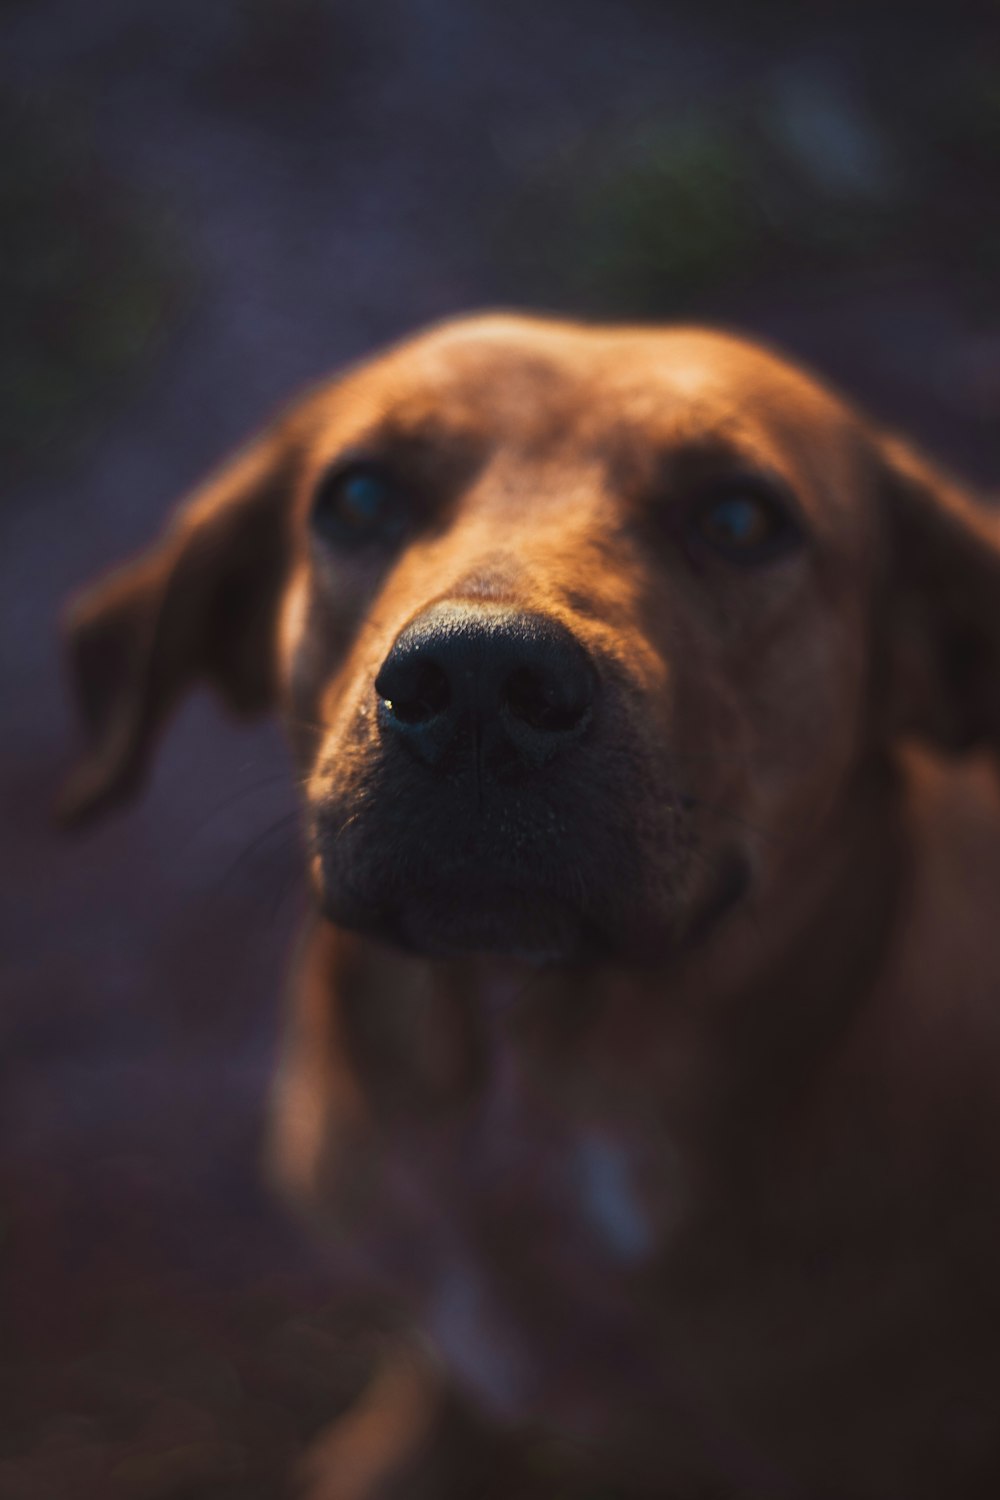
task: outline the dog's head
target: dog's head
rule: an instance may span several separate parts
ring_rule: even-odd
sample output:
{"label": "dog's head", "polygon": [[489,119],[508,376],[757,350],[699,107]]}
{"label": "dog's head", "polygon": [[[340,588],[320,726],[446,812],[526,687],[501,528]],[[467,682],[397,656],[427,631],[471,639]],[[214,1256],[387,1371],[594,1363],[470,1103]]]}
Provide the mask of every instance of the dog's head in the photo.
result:
{"label": "dog's head", "polygon": [[306,398],[186,505],[152,552],[93,590],[70,613],[71,658],[93,747],[67,791],[66,813],[78,818],[134,789],[165,717],[191,684],[207,679],[237,711],[281,710],[306,777],[313,874],[324,908],[333,921],[431,954],[482,950],[569,961],[595,949],[626,955],[685,941],[718,926],[748,887],[762,899],[778,883],[784,852],[838,818],[857,778],[904,733],[956,750],[1000,734],[1000,531],[964,493],[799,370],[755,346],[711,332],[576,327],[507,316],[449,323],[385,354]]}

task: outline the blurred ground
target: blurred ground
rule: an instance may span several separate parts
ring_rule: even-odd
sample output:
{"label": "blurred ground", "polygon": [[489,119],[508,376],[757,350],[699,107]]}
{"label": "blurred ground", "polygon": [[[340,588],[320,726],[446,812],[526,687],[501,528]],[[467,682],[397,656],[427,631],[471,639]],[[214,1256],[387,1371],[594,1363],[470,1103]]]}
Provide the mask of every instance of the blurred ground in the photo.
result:
{"label": "blurred ground", "polygon": [[477,305],[514,302],[629,315],[716,317],[780,340],[979,478],[1000,475],[1000,18],[994,8],[890,6],[668,4],[645,0],[231,0],[138,7],[129,0],[7,0],[0,8],[0,178],[4,491],[0,506],[3,900],[0,1017],[0,1500],[197,1500],[275,1496],[301,1442],[345,1399],[366,1359],[343,1292],[260,1187],[256,1162],[284,968],[302,903],[290,789],[277,733],[225,725],[208,702],[191,704],[173,730],[145,802],[90,834],[65,841],[48,829],[48,807],[72,737],[52,631],[60,602],[73,587],[148,538],[172,500],[302,383],[429,318]]}

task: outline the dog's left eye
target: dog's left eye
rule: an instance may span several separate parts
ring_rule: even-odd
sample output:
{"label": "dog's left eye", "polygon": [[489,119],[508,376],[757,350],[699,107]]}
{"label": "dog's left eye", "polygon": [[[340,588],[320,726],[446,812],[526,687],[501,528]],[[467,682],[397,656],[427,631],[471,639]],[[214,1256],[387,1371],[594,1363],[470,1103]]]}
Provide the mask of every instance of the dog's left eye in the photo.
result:
{"label": "dog's left eye", "polygon": [[374,544],[390,545],[400,540],[407,523],[407,496],[393,476],[375,464],[359,462],[334,470],[321,482],[314,501],[311,516],[313,529],[327,542],[339,548],[351,548]]}
{"label": "dog's left eye", "polygon": [[787,550],[802,538],[799,530],[784,504],[768,490],[750,484],[736,483],[714,492],[697,507],[692,518],[692,532],[697,541],[728,560],[748,564],[768,561]]}

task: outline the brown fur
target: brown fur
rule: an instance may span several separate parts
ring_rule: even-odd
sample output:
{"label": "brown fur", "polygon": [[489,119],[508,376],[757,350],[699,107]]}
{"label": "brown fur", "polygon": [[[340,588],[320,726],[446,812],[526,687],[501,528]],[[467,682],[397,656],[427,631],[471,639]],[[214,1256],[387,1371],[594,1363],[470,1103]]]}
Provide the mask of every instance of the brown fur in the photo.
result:
{"label": "brown fur", "polygon": [[[961,487],[788,362],[736,339],[696,330],[602,329],[492,316],[433,329],[312,394],[183,509],[162,543],[77,605],[69,634],[91,748],[66,797],[76,819],[136,787],[166,715],[193,681],[208,678],[235,709],[282,713],[306,784],[312,874],[321,908],[296,966],[286,1052],[276,1087],[271,1162],[282,1187],[337,1236],[340,1254],[410,1313],[419,1341],[327,1443],[309,1478],[316,1496],[449,1495],[554,1493],[545,1443],[561,1443],[560,1469],[662,1496],[885,1500],[1000,1494],[1000,933],[1000,823],[990,758],[1000,732],[1000,524]],[[479,814],[388,751],[375,710],[374,677],[401,630],[439,602],[474,611],[506,607],[554,620],[583,645],[600,676],[600,708],[588,733],[525,791],[492,788]],[[320,478],[342,453],[373,455],[404,477],[415,519],[396,551],[339,553],[310,539],[308,512]],[[781,488],[800,519],[805,545],[761,568],[742,569],[688,545],[690,507],[709,484],[750,472]]]}

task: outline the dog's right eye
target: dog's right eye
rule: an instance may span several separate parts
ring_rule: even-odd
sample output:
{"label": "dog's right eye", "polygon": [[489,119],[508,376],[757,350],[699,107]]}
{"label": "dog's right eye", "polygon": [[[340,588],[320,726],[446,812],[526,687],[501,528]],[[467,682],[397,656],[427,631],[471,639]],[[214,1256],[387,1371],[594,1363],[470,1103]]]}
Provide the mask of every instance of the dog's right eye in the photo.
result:
{"label": "dog's right eye", "polygon": [[754,566],[769,562],[791,550],[802,540],[801,533],[786,505],[778,494],[759,480],[728,480],[714,487],[700,499],[689,519],[689,537],[702,548],[706,548],[731,563],[743,566]]}
{"label": "dog's right eye", "polygon": [[342,550],[373,545],[389,546],[398,542],[405,530],[408,518],[407,495],[391,474],[377,465],[366,462],[356,462],[332,471],[321,481],[312,505],[311,520],[313,531],[325,542]]}

